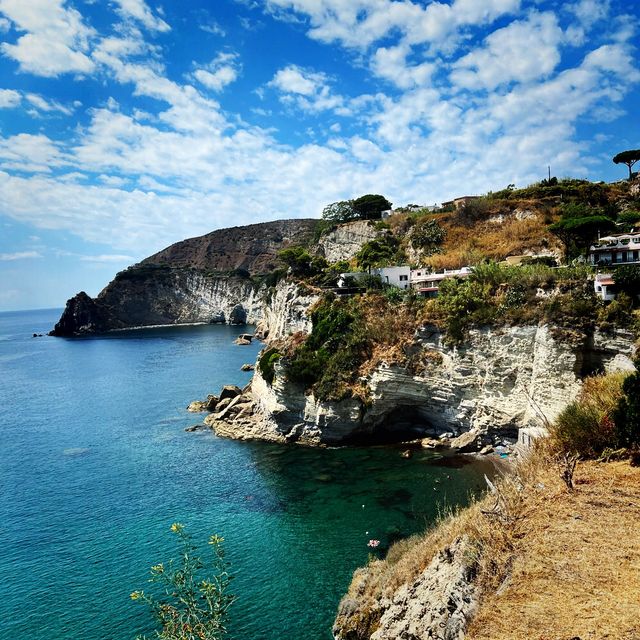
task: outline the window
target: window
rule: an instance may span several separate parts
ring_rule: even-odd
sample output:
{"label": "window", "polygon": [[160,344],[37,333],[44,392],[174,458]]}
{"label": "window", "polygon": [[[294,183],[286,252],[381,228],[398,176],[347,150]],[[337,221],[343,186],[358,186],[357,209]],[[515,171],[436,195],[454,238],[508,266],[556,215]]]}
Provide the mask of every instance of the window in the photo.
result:
{"label": "window", "polygon": [[400,281],[407,281],[408,279],[408,275],[400,275],[399,278]]}

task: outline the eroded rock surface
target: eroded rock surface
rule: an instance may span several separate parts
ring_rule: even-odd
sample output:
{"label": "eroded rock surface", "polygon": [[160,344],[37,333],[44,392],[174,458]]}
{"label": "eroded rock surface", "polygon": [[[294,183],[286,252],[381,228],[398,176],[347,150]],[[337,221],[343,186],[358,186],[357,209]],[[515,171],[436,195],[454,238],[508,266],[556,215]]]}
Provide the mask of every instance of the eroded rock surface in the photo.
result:
{"label": "eroded rock surface", "polygon": [[337,402],[321,401],[297,385],[287,381],[282,360],[276,364],[274,381],[268,384],[256,368],[250,390],[252,402],[251,418],[214,420],[210,424],[218,434],[238,439],[259,439],[280,442],[296,442],[312,445],[347,443],[359,440],[372,441],[379,437],[403,439],[414,430],[415,437],[436,436],[449,433],[459,451],[472,452],[500,443],[504,437],[515,441],[519,427],[542,426],[553,419],[579,393],[584,366],[608,369],[631,367],[633,347],[631,337],[622,333],[589,337],[568,341],[547,326],[473,330],[463,348],[448,348],[439,332],[427,327],[416,334],[416,347],[432,354],[421,372],[412,373],[401,367],[380,365],[365,381],[369,400],[366,404],[356,397]]}
{"label": "eroded rock surface", "polygon": [[[467,538],[463,537],[455,540],[435,557],[423,572],[411,584],[403,584],[389,597],[384,597],[374,604],[357,592],[341,602],[333,630],[335,640],[464,640],[467,623],[477,605],[477,590],[473,582],[475,574],[475,555]],[[354,584],[365,582],[367,569],[362,569],[354,575]]]}
{"label": "eroded rock surface", "polygon": [[321,237],[318,243],[318,252],[322,255],[330,262],[334,262],[342,260],[348,260],[354,256],[359,251],[363,244],[377,237],[378,233],[375,228],[374,223],[366,220],[358,220],[338,226],[332,231]]}

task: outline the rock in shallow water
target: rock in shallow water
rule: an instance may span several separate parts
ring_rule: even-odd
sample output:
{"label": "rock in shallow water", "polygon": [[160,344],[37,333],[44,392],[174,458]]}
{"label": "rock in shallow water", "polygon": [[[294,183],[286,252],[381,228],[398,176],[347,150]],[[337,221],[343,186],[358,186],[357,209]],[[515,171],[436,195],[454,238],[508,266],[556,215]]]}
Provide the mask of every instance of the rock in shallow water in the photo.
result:
{"label": "rock in shallow water", "polygon": [[185,429],[186,432],[193,432],[201,430],[207,429],[207,425],[203,424],[196,424],[186,428]]}
{"label": "rock in shallow water", "polygon": [[238,386],[234,385],[225,385],[222,389],[219,396],[219,403],[227,399],[232,399],[239,395],[241,395],[242,391]]}

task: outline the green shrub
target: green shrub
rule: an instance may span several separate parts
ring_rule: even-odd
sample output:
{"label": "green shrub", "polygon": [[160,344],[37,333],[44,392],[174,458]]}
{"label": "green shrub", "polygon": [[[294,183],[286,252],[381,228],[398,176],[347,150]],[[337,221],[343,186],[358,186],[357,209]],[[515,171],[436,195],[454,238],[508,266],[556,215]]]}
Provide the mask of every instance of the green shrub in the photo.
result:
{"label": "green shrub", "polygon": [[618,223],[624,225],[625,231],[630,231],[632,227],[638,226],[640,222],[640,211],[631,210],[627,210],[619,214],[617,220]]}
{"label": "green shrub", "polygon": [[[640,375],[637,371],[627,377],[622,384],[622,391],[624,395],[620,400],[614,412],[614,416],[616,440],[617,447],[637,448],[640,444]],[[636,360],[636,366],[640,366],[640,362]]]}
{"label": "green shrub", "polygon": [[248,279],[252,278],[250,273],[247,269],[239,267],[239,268],[234,269],[231,274],[233,276],[238,277],[242,279]]}
{"label": "green shrub", "polygon": [[494,317],[495,309],[491,304],[491,298],[488,287],[473,279],[450,278],[443,281],[439,288],[436,304],[437,309],[444,314],[444,322],[449,342],[460,343],[464,338],[467,330],[473,324],[489,324]]}
{"label": "green shrub", "polygon": [[396,263],[401,256],[399,255],[400,247],[399,241],[392,234],[386,234],[363,244],[361,248],[355,256],[357,265],[364,270],[370,270],[371,268],[385,266],[391,264]]}
{"label": "green shrub", "polygon": [[578,399],[567,406],[556,420],[552,430],[552,435],[556,443],[563,452],[575,453],[586,458],[597,457],[607,448],[618,448],[618,436],[616,432],[614,415],[624,394],[623,383],[627,374],[623,373],[616,373],[587,378]]}
{"label": "green shrub", "polygon": [[263,275],[254,277],[255,286],[259,287],[262,284],[269,288],[276,286],[279,281],[286,277],[287,271],[286,269],[277,269],[273,271]]}
{"label": "green shrub", "polygon": [[493,212],[494,206],[493,202],[489,198],[483,197],[471,199],[463,205],[458,212],[458,216],[459,220],[467,224],[471,224],[488,217]]}
{"label": "green shrub", "polygon": [[207,567],[202,559],[196,554],[197,550],[181,524],[175,522],[170,529],[178,538],[180,553],[178,561],[171,560],[167,565],[159,564],[152,567],[150,582],[162,585],[164,594],[158,598],[141,590],[132,592],[131,600],[147,603],[154,618],[161,628],[155,632],[155,637],[164,640],[219,640],[225,636],[229,608],[236,598],[227,592],[232,578],[228,572],[229,564],[224,560],[223,538],[213,535],[209,540],[213,558],[208,568],[214,573],[203,577],[203,572]]}
{"label": "green shrub", "polygon": [[359,366],[371,351],[362,319],[353,308],[358,302],[337,299],[333,296],[327,296],[319,303],[311,314],[312,332],[286,361],[286,375],[288,379],[313,390],[317,398],[324,399],[341,399],[344,395],[344,389],[353,381]]}
{"label": "green shrub", "polygon": [[543,319],[546,323],[570,329],[586,330],[592,327],[597,316],[597,312],[600,302],[591,287],[586,284],[581,287],[573,287],[568,292],[555,295],[545,302],[543,313]]}
{"label": "green shrub", "polygon": [[440,250],[439,248],[446,236],[446,230],[440,226],[436,220],[428,219],[414,225],[411,231],[410,238],[411,243],[414,248],[423,250],[426,255],[431,255]]}
{"label": "green shrub", "polygon": [[616,268],[613,274],[614,281],[618,289],[626,293],[630,296],[635,296],[640,294],[640,266],[636,265],[621,265]]}
{"label": "green shrub", "polygon": [[267,383],[271,385],[275,377],[275,364],[283,356],[276,348],[269,348],[264,351],[259,358],[258,365],[260,372]]}
{"label": "green shrub", "polygon": [[633,301],[630,296],[624,293],[617,294],[616,299],[609,304],[601,308],[598,313],[598,325],[604,324],[621,328],[629,327],[632,323],[633,319]]}
{"label": "green shrub", "polygon": [[277,255],[279,260],[284,264],[288,266],[293,275],[311,275],[318,272],[313,263],[315,259],[308,251],[305,247],[299,246],[293,246],[279,251]]}

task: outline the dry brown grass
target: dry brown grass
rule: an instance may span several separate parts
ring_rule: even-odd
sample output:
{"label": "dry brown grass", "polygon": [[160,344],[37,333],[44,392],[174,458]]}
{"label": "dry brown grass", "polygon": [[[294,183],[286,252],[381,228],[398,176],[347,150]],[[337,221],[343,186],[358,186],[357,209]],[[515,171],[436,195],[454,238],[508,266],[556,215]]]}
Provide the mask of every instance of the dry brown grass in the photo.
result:
{"label": "dry brown grass", "polygon": [[358,375],[369,375],[383,360],[389,364],[398,364],[405,363],[407,359],[405,348],[413,342],[413,338],[418,321],[415,309],[409,304],[392,304],[385,297],[370,294],[364,303],[359,307],[359,311],[366,327],[367,335],[373,346],[373,351],[370,358],[362,364]]}
{"label": "dry brown grass", "polygon": [[628,462],[603,463],[585,462],[578,465],[575,476],[576,489],[571,493],[560,479],[559,471],[546,451],[540,450],[498,483],[505,508],[500,515],[488,515],[495,503],[495,496],[489,495],[469,508],[445,518],[430,532],[396,543],[385,560],[372,562],[364,572],[356,572],[348,596],[360,603],[355,618],[361,638],[368,638],[377,626],[380,614],[379,603],[382,596],[390,597],[398,587],[416,579],[438,552],[457,538],[466,535],[473,542],[478,561],[477,582],[481,591],[480,606],[468,632],[468,640],[567,640],[578,637],[582,640],[610,639],[640,640],[640,539],[637,532],[640,519],[640,469],[631,467]]}
{"label": "dry brown grass", "polygon": [[442,247],[442,253],[431,256],[426,261],[434,270],[451,269],[474,264],[483,259],[500,261],[511,255],[520,255],[526,253],[535,253],[550,249],[559,251],[561,247],[560,242],[548,231],[544,213],[538,213],[534,218],[519,220],[509,214],[503,222],[478,221],[472,224],[464,224],[457,215],[452,215],[439,221],[448,232]]}
{"label": "dry brown grass", "polygon": [[507,585],[497,594],[495,590],[486,592],[467,636],[473,640],[567,639],[578,637],[582,640],[604,639],[637,640],[640,636],[640,538],[638,534],[640,519],[640,469],[631,467],[627,461],[603,464],[588,462],[579,465],[576,472],[577,488],[570,493],[551,469],[541,473],[536,490],[529,493],[523,501],[521,517],[512,530],[513,560]]}

